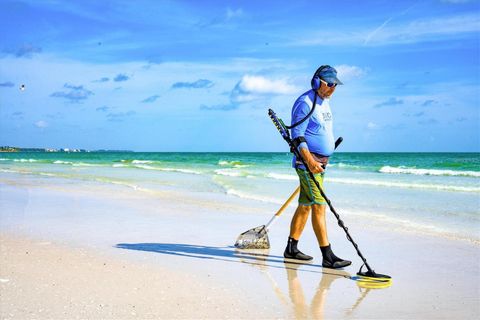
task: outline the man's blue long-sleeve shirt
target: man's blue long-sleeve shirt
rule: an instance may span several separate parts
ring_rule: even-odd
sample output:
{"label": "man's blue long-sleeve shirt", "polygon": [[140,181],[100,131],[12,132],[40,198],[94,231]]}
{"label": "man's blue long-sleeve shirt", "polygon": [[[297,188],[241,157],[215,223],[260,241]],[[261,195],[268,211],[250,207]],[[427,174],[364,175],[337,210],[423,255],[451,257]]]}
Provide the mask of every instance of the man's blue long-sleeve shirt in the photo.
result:
{"label": "man's blue long-sleeve shirt", "polygon": [[[321,97],[317,97],[316,105],[314,113],[305,121],[291,130],[292,139],[302,136],[306,139],[306,144],[300,145],[300,148],[304,147],[308,147],[309,151],[324,156],[329,157],[334,151],[333,119],[329,103],[329,99],[322,99]],[[306,116],[307,116],[313,106],[314,96],[315,94],[313,90],[309,90],[303,94],[296,100],[292,109],[292,124],[299,122]],[[292,162],[295,164],[296,159]]]}

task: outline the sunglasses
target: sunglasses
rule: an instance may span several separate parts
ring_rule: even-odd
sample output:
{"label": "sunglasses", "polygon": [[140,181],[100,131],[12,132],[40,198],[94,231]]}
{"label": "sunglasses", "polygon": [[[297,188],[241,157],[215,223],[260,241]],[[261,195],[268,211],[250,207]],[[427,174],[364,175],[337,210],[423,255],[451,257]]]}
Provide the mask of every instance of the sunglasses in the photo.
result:
{"label": "sunglasses", "polygon": [[337,85],[337,83],[329,83],[325,81],[322,79],[319,80],[322,82],[330,88],[338,86]]}

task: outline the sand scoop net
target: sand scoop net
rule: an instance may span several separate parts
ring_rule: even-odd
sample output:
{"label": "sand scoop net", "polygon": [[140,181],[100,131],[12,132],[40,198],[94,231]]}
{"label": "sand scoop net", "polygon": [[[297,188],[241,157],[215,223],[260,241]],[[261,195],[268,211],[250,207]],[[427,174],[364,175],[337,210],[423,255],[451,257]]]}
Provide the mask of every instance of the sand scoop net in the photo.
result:
{"label": "sand scoop net", "polygon": [[270,244],[267,232],[273,223],[281,214],[293,199],[297,196],[300,191],[300,187],[297,187],[295,190],[287,200],[282,206],[275,214],[266,225],[262,225],[248,230],[240,234],[235,243],[235,247],[241,249],[270,249]]}
{"label": "sand scoop net", "polygon": [[266,227],[267,226],[264,225],[248,230],[239,235],[235,243],[235,247],[241,249],[269,249],[270,245]]}

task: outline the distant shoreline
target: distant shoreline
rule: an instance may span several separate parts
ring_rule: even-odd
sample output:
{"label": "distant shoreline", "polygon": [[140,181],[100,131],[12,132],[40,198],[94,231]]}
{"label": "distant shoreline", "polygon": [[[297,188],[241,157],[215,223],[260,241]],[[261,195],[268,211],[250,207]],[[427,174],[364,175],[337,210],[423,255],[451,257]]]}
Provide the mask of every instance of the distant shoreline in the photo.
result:
{"label": "distant shoreline", "polygon": [[[23,148],[19,148],[14,150],[0,150],[0,153],[19,153],[23,152],[38,153],[150,153],[173,154],[264,154],[269,153],[273,154],[284,153],[291,153],[287,150],[283,151],[143,151],[121,150],[94,150],[72,149],[65,149],[53,150],[43,149]],[[338,151],[334,154],[407,154],[479,154],[480,151]]]}
{"label": "distant shoreline", "polygon": [[59,153],[63,153],[78,152],[82,153],[97,152],[133,152],[135,151],[125,150],[107,150],[103,149],[97,150],[92,150],[69,148],[53,149],[55,148],[28,148],[14,147],[2,146],[4,147],[0,147],[0,152],[5,153],[31,152],[40,152]]}

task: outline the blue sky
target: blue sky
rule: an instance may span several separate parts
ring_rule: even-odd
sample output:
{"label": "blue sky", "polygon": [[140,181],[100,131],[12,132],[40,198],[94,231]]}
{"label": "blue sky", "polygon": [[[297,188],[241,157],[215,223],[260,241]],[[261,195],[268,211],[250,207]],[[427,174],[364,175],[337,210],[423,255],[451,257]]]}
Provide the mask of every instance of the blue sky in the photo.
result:
{"label": "blue sky", "polygon": [[0,7],[0,145],[40,147],[100,149],[126,149],[138,151],[284,151],[288,149],[267,116],[269,106],[288,123],[291,107],[297,97],[308,89],[312,73],[322,64],[335,65],[344,84],[337,89],[331,101],[335,135],[344,137],[341,151],[480,151],[480,1],[470,0],[392,1],[38,1],[18,1],[2,0]]}

